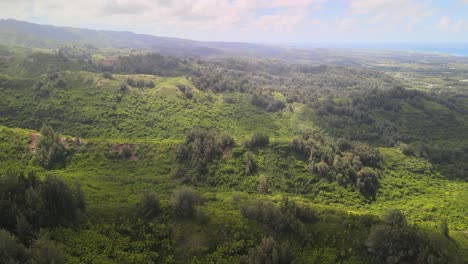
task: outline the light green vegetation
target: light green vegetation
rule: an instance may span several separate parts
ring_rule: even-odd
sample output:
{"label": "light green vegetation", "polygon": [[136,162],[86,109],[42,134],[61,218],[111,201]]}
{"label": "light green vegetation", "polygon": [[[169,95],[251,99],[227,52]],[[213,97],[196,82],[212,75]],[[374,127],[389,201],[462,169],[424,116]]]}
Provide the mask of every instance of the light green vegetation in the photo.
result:
{"label": "light green vegetation", "polygon": [[[429,236],[433,244],[455,260],[466,261],[468,248],[468,186],[465,176],[467,136],[466,108],[460,102],[397,87],[400,83],[378,72],[343,67],[291,65],[268,61],[219,60],[200,62],[150,56],[119,58],[114,56],[120,51],[98,51],[92,54],[90,63],[74,58],[5,47],[0,56],[9,57],[0,61],[0,176],[12,171],[34,171],[42,178],[54,174],[70,185],[79,180],[86,198],[87,208],[85,218],[74,225],[46,228],[47,233],[64,248],[69,263],[239,263],[255,256],[265,242],[273,243],[276,250],[287,244],[298,263],[373,263],[374,257],[366,243],[369,233],[388,209],[400,209],[405,215],[409,223]],[[48,170],[40,166],[35,153],[40,129],[44,123],[52,126],[67,149],[64,163]],[[244,211],[248,206],[258,204],[257,200],[271,201],[274,205],[269,210],[279,219],[271,219],[294,226],[286,232],[278,232],[265,220],[251,217]],[[175,214],[174,192],[185,186],[191,186],[199,196],[191,219]],[[161,203],[160,214],[152,220],[141,217],[138,210],[144,193],[155,193]],[[195,127],[205,127],[207,136],[189,140],[185,135]],[[286,196],[300,209],[291,213],[283,206]],[[442,220],[446,220],[451,238],[444,237],[439,230]],[[253,145],[251,136],[269,136],[267,143]],[[107,71],[102,64],[107,60],[117,61],[118,66]],[[147,59],[154,63],[140,71],[134,68]],[[376,177],[375,193],[367,194],[363,188],[373,184]],[[304,136],[313,137],[322,132],[322,138],[309,141]],[[293,140],[303,137],[301,142],[304,146],[293,145]],[[24,64],[32,58],[38,58],[42,67],[33,62]],[[346,177],[337,175],[351,166]],[[342,169],[339,163],[346,159],[349,164]],[[166,72],[155,76],[149,72]],[[439,148],[428,151],[427,146]],[[310,216],[301,215],[301,209]]]}

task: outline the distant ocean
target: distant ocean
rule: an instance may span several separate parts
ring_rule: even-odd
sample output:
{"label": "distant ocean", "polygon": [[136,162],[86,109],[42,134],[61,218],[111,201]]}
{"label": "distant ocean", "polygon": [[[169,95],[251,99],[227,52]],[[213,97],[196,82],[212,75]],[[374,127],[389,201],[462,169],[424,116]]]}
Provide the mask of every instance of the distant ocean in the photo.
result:
{"label": "distant ocean", "polygon": [[[468,43],[466,44],[430,44],[424,45],[420,44],[404,45],[399,46],[394,44],[393,48],[397,50],[413,51],[426,52],[431,52],[440,53],[459,56],[468,56]],[[392,46],[388,46],[388,48],[392,49]]]}
{"label": "distant ocean", "polygon": [[359,49],[392,50],[412,51],[423,52],[430,52],[446,54],[450,55],[463,56],[468,56],[468,43],[393,43],[389,44],[383,43],[304,43],[297,45],[298,44],[293,45],[297,47],[308,48],[328,48]]}

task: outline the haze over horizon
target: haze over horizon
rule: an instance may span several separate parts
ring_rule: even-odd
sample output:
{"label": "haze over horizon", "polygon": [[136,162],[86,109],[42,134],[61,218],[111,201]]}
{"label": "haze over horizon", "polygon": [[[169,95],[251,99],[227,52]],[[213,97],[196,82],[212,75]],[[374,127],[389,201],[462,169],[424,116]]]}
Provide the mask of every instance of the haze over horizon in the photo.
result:
{"label": "haze over horizon", "polygon": [[88,0],[64,3],[57,0],[36,1],[32,0],[12,1],[0,1],[0,18],[23,20],[34,23],[84,28],[125,31],[146,34],[206,41],[231,41],[261,43],[280,43],[284,44],[305,43],[461,43],[468,42],[468,15],[468,0],[436,1],[402,0],[340,0],[336,1],[322,0],[276,0],[272,1],[260,0],[251,1],[245,0],[210,0],[180,1],[160,0],[156,1],[146,0],[104,0],[94,1]]}

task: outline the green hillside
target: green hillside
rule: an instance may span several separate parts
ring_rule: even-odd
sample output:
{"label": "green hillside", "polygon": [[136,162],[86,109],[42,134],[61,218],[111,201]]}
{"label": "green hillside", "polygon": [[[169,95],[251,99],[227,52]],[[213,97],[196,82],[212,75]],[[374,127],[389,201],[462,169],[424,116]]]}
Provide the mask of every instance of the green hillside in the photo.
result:
{"label": "green hillside", "polygon": [[462,97],[419,89],[400,79],[371,68],[288,63],[274,60],[177,58],[158,54],[106,49],[72,47],[50,50],[2,47],[0,51],[0,231],[0,262],[52,260],[68,263],[464,263],[468,261],[468,185],[467,181],[468,131],[466,100]]}

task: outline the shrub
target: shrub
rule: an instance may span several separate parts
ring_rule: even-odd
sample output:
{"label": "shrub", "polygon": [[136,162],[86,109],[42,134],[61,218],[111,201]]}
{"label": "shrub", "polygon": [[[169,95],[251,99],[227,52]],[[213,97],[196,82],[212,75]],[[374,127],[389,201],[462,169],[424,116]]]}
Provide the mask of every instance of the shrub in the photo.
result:
{"label": "shrub", "polygon": [[264,194],[268,193],[269,191],[269,185],[268,178],[266,176],[262,175],[261,174],[258,180],[258,188],[257,188],[259,193]]}
{"label": "shrub", "polygon": [[151,80],[147,82],[146,87],[153,88],[155,87],[155,83]]}
{"label": "shrub", "polygon": [[268,229],[276,234],[285,234],[291,232],[298,234],[303,235],[303,223],[299,220],[297,216],[298,216],[295,203],[293,203],[286,205],[283,203],[281,207],[276,207],[273,203],[269,201],[264,201],[258,200],[249,205],[245,205],[241,207],[241,212],[244,217],[254,220],[260,223],[265,225]]}
{"label": "shrub", "polygon": [[191,183],[192,180],[186,169],[185,169],[181,167],[175,167],[171,172],[171,179],[175,180],[179,180],[184,183]]}
{"label": "shrub", "polygon": [[64,224],[71,223],[76,219],[76,203],[70,188],[66,185],[64,181],[56,177],[52,176],[46,176],[46,177],[40,188],[41,196],[44,202],[44,221],[47,226],[56,226],[60,224]]}
{"label": "shrub", "polygon": [[[30,173],[26,176],[22,173],[14,172],[10,172],[5,176],[0,178],[0,212],[2,216],[0,219],[0,227],[5,228],[11,231],[15,230],[19,234],[22,241],[27,241],[32,231],[35,231],[42,227],[47,227],[71,223],[75,222],[77,212],[84,211],[84,208],[79,208],[78,195],[73,193],[63,181],[52,176],[46,176],[45,180],[41,181],[34,173]],[[81,193],[83,200],[85,196]]]}
{"label": "shrub", "polygon": [[138,210],[139,216],[145,219],[151,219],[157,216],[160,212],[161,211],[159,198],[153,193],[145,193],[141,198],[139,203],[138,206]]}
{"label": "shrub", "polygon": [[122,159],[127,160],[133,155],[131,147],[128,145],[124,145],[121,150],[120,153],[120,157],[121,155]]}
{"label": "shrub", "polygon": [[222,149],[227,149],[225,148],[231,147],[235,145],[235,139],[230,135],[226,133],[224,133],[219,136],[219,138],[220,144]]}
{"label": "shrub", "polygon": [[112,73],[108,72],[104,72],[103,74],[102,72],[102,77],[108,79],[113,79],[113,77]]}
{"label": "shrub", "polygon": [[65,254],[61,248],[54,242],[46,238],[39,238],[33,242],[31,247],[32,259],[32,263],[43,264],[61,264],[66,262]]}
{"label": "shrub", "polygon": [[252,264],[289,264],[294,262],[294,258],[291,250],[289,244],[285,243],[280,245],[271,237],[264,237],[259,245],[255,249],[251,250],[249,254],[247,263]]}
{"label": "shrub", "polygon": [[435,248],[427,236],[423,233],[412,226],[408,225],[404,216],[399,210],[390,210],[384,217],[384,222],[373,226],[366,241],[367,248],[374,258],[374,263],[386,263],[390,264],[403,263],[450,263],[450,256],[443,252]]}
{"label": "shrub", "polygon": [[360,192],[365,195],[371,195],[371,196],[375,195],[375,193],[378,187],[378,172],[374,169],[367,167],[363,167],[357,174],[357,176],[356,185]]}
{"label": "shrub", "polygon": [[219,133],[203,128],[194,128],[188,132],[186,136],[186,144],[179,147],[177,151],[177,156],[180,161],[182,161],[185,159],[190,159],[189,161],[191,166],[194,167],[199,177],[208,172],[208,164],[212,161],[221,156],[222,152],[222,144],[219,139]]}
{"label": "shrub", "polygon": [[40,165],[47,169],[63,165],[68,154],[64,146],[61,142],[59,136],[58,137],[50,126],[44,125],[40,132],[41,136],[39,140],[35,151],[35,155],[36,159]]}
{"label": "shrub", "polygon": [[256,148],[263,147],[267,146],[269,143],[269,137],[270,136],[259,133],[255,133],[250,139],[244,142],[244,147],[246,147],[248,149],[252,149]]}
{"label": "shrub", "polygon": [[403,144],[405,143],[400,143],[399,145],[399,149],[401,150],[404,155],[409,156],[413,156],[415,155],[415,151],[414,149],[411,145]]}
{"label": "shrub", "polygon": [[28,256],[25,248],[22,244],[18,242],[15,236],[9,232],[3,229],[0,229],[0,263],[10,264],[19,263],[27,263]]}
{"label": "shrub", "polygon": [[245,173],[247,175],[251,175],[255,173],[257,169],[257,164],[255,160],[254,159],[253,154],[249,151],[244,154]]}
{"label": "shrub", "polygon": [[191,217],[195,216],[196,210],[196,206],[201,202],[199,197],[196,193],[192,188],[185,187],[181,189],[175,190],[173,196],[173,205],[175,214],[180,217]]}

